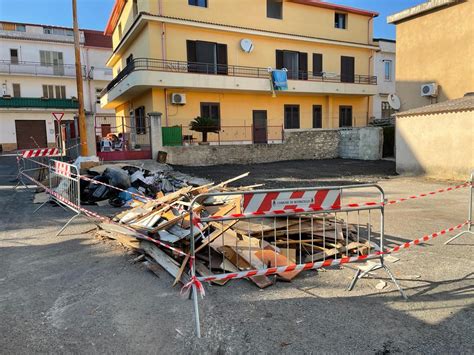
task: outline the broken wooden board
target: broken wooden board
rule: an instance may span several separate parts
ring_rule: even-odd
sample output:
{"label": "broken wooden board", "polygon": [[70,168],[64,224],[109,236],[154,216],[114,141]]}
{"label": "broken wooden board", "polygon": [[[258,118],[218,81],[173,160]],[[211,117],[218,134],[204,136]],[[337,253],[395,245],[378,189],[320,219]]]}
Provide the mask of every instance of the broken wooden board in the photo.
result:
{"label": "broken wooden board", "polygon": [[[259,250],[255,252],[255,256],[259,258],[262,262],[264,264],[271,267],[287,266],[295,264],[289,260],[285,255],[279,254],[272,250],[265,249],[263,250]],[[293,271],[289,271],[276,274],[285,280],[290,281],[299,274],[303,270],[295,270]]]}
{"label": "broken wooden board", "polygon": [[345,246],[339,243],[339,246],[322,252],[306,256],[305,262],[310,262],[322,260],[326,258],[332,257],[338,254],[342,254],[348,251],[355,249],[360,249],[360,255],[365,255],[361,252],[365,252],[366,248],[369,248],[367,244],[356,242],[352,242]]}
{"label": "broken wooden board", "polygon": [[[213,276],[213,273],[201,262],[197,260],[196,259],[195,266],[195,272],[201,276],[206,277]],[[213,283],[222,286],[226,284],[229,280],[228,279],[226,280],[216,280],[210,281]]]}
{"label": "broken wooden board", "polygon": [[[238,256],[237,252],[231,246],[225,246],[218,249],[228,260],[240,270],[249,270],[253,269],[251,265],[242,258]],[[248,278],[261,289],[271,286],[273,283],[268,277],[263,275],[257,276],[252,276]]]}
{"label": "broken wooden board", "polygon": [[[179,268],[179,264],[172,258],[151,242],[145,241],[140,241],[140,248],[144,250],[149,256],[171,275],[174,277],[178,276]],[[181,279],[183,283],[186,283],[188,278],[187,275],[182,275]]]}

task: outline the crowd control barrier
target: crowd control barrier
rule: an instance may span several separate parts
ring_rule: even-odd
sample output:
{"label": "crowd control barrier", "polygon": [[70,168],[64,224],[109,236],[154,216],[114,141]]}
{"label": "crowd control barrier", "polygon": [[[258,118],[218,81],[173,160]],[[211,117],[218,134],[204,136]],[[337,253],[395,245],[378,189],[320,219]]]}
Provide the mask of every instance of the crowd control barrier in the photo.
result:
{"label": "crowd control barrier", "polygon": [[[201,194],[191,202],[191,236],[200,234],[199,230],[202,222],[213,227],[215,232],[203,239],[199,248],[195,249],[195,239],[191,238],[190,253],[192,294],[195,312],[196,332],[200,338],[200,326],[198,296],[198,291],[202,289],[201,282],[220,282],[232,279],[251,278],[273,275],[289,280],[303,270],[322,268],[350,262],[359,262],[374,259],[379,260],[365,272],[357,271],[349,287],[351,291],[358,280],[366,274],[379,269],[385,270],[405,299],[405,294],[394,276],[384,262],[384,211],[386,202],[383,189],[376,184],[338,187],[324,187]],[[199,210],[198,205],[218,203],[223,200],[227,201],[234,200],[236,208],[228,214],[207,216],[194,212]],[[378,202],[366,204],[345,204],[350,197],[352,201],[356,195],[365,197],[368,191],[377,196]],[[200,277],[196,276],[197,252],[204,253],[208,265],[207,270],[199,270]],[[232,272],[214,274],[213,269],[214,265]],[[236,269],[230,265],[226,266],[226,259],[231,260]]]}
{"label": "crowd control barrier", "polygon": [[473,198],[474,192],[474,171],[473,171],[470,176],[469,197],[468,218],[466,223],[467,227],[467,229],[463,231],[462,231],[445,242],[445,246],[446,245],[462,236],[466,234],[474,235],[474,231],[472,230],[473,222],[473,204],[474,196]]}

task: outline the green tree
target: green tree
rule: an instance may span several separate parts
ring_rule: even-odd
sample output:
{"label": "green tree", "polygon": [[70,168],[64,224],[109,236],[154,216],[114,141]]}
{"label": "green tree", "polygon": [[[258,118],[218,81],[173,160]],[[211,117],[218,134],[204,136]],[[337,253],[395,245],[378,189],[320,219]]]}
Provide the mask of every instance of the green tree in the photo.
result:
{"label": "green tree", "polygon": [[218,121],[214,119],[207,117],[203,117],[197,116],[194,120],[190,122],[189,128],[194,131],[203,133],[202,134],[202,140],[203,142],[207,142],[207,134],[210,133],[218,133],[219,131]]}

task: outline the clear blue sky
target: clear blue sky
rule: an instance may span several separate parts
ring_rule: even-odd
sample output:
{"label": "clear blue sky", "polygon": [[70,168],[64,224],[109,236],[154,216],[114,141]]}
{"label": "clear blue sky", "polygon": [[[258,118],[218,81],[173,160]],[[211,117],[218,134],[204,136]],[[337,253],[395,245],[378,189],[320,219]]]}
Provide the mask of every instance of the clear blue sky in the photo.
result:
{"label": "clear blue sky", "polygon": [[[0,20],[8,21],[36,23],[72,27],[72,23],[71,0],[0,0]],[[333,0],[329,2],[376,11],[380,13],[379,17],[375,19],[374,26],[374,37],[395,38],[395,26],[386,24],[386,16],[406,8],[425,2],[425,0]],[[77,0],[78,4],[79,24],[80,28],[85,28],[103,30],[115,0]],[[231,1],[235,4],[235,0],[212,0],[215,1]]]}

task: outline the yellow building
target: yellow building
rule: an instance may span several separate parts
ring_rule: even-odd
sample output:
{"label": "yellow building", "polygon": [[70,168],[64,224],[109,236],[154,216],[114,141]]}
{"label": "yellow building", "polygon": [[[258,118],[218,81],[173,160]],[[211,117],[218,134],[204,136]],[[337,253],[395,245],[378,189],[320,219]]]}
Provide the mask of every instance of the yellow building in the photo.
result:
{"label": "yellow building", "polygon": [[[162,112],[162,126],[183,125],[183,135],[193,135],[187,128],[196,116],[207,116],[215,119],[222,132],[227,132],[226,140],[264,142],[276,141],[281,138],[282,129],[333,128],[344,126],[365,126],[370,116],[370,97],[377,92],[377,79],[371,72],[373,55],[377,47],[372,42],[373,19],[378,13],[312,0],[116,0],[105,32],[113,36],[113,54],[106,65],[113,67],[114,77],[100,100],[103,107],[114,108],[118,116],[131,116],[137,127],[143,124],[139,119],[150,112]],[[273,93],[269,70],[287,68],[288,90]]]}
{"label": "yellow building", "polygon": [[466,93],[474,91],[474,21],[472,17],[474,13],[474,0],[431,0],[388,17],[387,22],[396,25],[396,89],[401,101],[401,111],[463,97]]}

